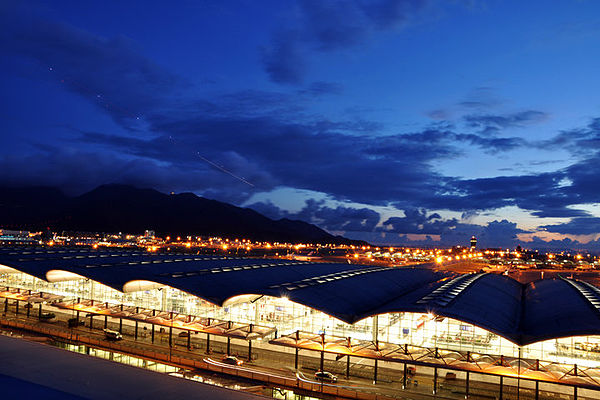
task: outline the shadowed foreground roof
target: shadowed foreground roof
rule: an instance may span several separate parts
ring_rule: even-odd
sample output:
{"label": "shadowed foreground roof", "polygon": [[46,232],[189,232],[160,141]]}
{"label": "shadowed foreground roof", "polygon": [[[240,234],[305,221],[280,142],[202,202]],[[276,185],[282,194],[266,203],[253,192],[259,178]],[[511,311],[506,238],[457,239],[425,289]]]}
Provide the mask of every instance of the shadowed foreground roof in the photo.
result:
{"label": "shadowed foreground roof", "polygon": [[220,255],[154,254],[140,251],[69,248],[20,247],[0,247],[0,263],[44,280],[49,270],[62,270],[69,271],[119,290],[128,282],[136,280],[152,281],[173,287],[220,305],[230,298],[245,294],[284,296],[295,302],[311,307],[349,323],[353,323],[369,316],[392,312],[430,312],[474,324],[521,345],[553,338],[583,335],[600,335],[600,290],[589,283],[566,279],[545,280],[522,284],[509,277],[487,273],[459,275],[447,272],[435,272],[426,265],[399,268],[258,258],[237,258]]}
{"label": "shadowed foreground roof", "polygon": [[0,383],[11,383],[2,387],[4,398],[74,399],[160,399],[167,400],[190,399],[241,400],[259,400],[265,397],[170,376],[164,374],[67,351],[46,345],[0,335]]}

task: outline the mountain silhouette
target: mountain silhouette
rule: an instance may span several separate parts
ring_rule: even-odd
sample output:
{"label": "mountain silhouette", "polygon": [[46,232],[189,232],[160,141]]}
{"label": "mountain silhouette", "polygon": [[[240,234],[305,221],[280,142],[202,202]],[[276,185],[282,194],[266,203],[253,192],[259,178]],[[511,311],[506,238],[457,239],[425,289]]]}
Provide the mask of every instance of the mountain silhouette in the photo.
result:
{"label": "mountain silhouette", "polygon": [[148,229],[154,230],[158,236],[219,236],[229,238],[250,239],[256,241],[274,241],[296,243],[363,243],[332,235],[314,225],[302,221],[286,219],[272,220],[253,210],[198,196],[192,193],[165,194],[153,189],[141,189],[126,185],[109,184],[101,186],[80,196],[72,197],[65,195],[58,189],[50,187],[0,188],[0,227],[8,229],[37,230],[92,232],[114,233],[118,232],[139,234]]}

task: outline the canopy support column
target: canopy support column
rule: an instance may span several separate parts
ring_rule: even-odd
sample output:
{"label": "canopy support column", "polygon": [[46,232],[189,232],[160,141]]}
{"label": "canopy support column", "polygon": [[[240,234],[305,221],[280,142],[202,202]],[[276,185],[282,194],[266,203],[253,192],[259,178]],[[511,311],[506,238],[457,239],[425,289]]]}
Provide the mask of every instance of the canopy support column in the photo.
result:
{"label": "canopy support column", "polygon": [[378,361],[376,358],[374,361],[374,369],[373,384],[376,384],[377,382],[378,365]]}
{"label": "canopy support column", "polygon": [[349,379],[350,371],[350,355],[347,356],[346,371],[346,379]]}

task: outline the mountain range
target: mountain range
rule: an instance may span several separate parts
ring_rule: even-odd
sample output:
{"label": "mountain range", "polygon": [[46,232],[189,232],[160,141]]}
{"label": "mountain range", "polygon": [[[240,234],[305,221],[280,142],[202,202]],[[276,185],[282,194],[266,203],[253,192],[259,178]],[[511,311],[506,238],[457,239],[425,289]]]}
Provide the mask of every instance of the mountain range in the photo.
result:
{"label": "mountain range", "polygon": [[80,196],[68,196],[58,189],[50,187],[0,187],[0,228],[38,231],[48,229],[58,232],[67,231],[113,233],[119,232],[137,234],[153,229],[158,236],[219,236],[229,238],[244,238],[256,241],[274,241],[296,243],[349,243],[362,244],[339,236],[335,236],[312,224],[301,221],[286,219],[272,220],[253,210],[198,196],[192,193],[165,194],[153,189],[141,189],[125,185],[110,184],[101,186]]}

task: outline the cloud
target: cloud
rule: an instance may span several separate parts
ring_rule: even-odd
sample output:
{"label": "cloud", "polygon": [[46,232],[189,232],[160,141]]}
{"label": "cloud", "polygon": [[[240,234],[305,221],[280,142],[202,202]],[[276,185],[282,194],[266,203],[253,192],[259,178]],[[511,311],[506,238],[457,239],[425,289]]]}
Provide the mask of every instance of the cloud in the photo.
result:
{"label": "cloud", "polygon": [[[292,213],[283,210],[269,202],[254,203],[248,207],[275,219],[284,218],[297,219],[316,224],[321,227],[331,232],[342,232],[345,236],[360,240],[366,240],[372,243],[394,245],[404,244],[409,245],[431,246],[435,245],[450,246],[463,243],[466,247],[474,234],[478,239],[479,247],[494,247],[513,248],[521,242],[516,235],[529,232],[517,227],[516,223],[506,220],[496,220],[483,225],[464,223],[454,218],[444,219],[437,213],[417,208],[405,209],[403,217],[390,217],[379,226],[380,216],[376,211],[366,208],[342,207],[328,207],[323,200],[309,199],[300,211]],[[421,235],[424,239],[415,239],[413,235]]]}
{"label": "cloud", "polygon": [[497,107],[504,102],[495,92],[495,88],[484,86],[474,88],[468,93],[463,100],[459,101],[457,105],[464,108],[480,111]]}
{"label": "cloud", "polygon": [[[501,190],[481,194],[479,202],[472,201],[470,192],[477,189],[476,185],[441,176],[432,170],[431,161],[458,157],[462,151],[455,145],[461,141],[480,146],[486,151],[505,151],[518,146],[518,142],[481,138],[433,129],[413,133],[382,136],[377,141],[372,140],[371,132],[378,127],[362,121],[331,122],[326,120],[291,123],[265,116],[253,117],[249,115],[221,118],[204,115],[186,116],[159,115],[150,120],[153,131],[164,133],[150,139],[116,136],[92,132],[83,132],[80,137],[81,143],[103,146],[110,150],[186,168],[200,162],[198,154],[210,160],[219,162],[236,175],[252,176],[254,180],[249,179],[258,189],[267,191],[279,186],[293,187],[327,193],[335,199],[382,205],[402,199],[407,199],[407,203],[398,204],[400,208],[413,207],[421,202],[428,207],[434,204],[439,208],[464,209],[475,206],[479,209],[507,205],[509,201],[498,201]],[[227,161],[223,154],[234,154],[247,163],[239,166]]]}
{"label": "cloud", "polygon": [[456,219],[443,220],[439,214],[435,213],[427,215],[427,211],[423,209],[415,209],[404,210],[405,217],[392,217],[383,222],[383,231],[404,234],[434,234],[439,235],[445,233],[451,228],[455,228],[458,222]]}
{"label": "cloud", "polygon": [[298,3],[298,21],[293,26],[278,30],[273,36],[269,45],[260,48],[261,57],[265,70],[273,82],[287,84],[299,84],[303,82],[307,69],[306,61],[313,52],[328,52],[352,48],[366,41],[371,32],[399,27],[407,23],[426,6],[427,2],[423,0],[391,0],[361,1],[343,0],[335,1],[301,0]]}
{"label": "cloud", "polygon": [[447,120],[451,117],[451,113],[448,109],[438,109],[432,110],[426,113],[427,116],[435,120]]}
{"label": "cloud", "polygon": [[283,218],[295,219],[289,217],[289,212],[275,205],[270,201],[263,201],[261,202],[257,202],[247,205],[246,207],[254,210],[272,219],[277,220]]}
{"label": "cloud", "polygon": [[151,159],[135,158],[103,152],[47,147],[27,156],[20,155],[0,157],[0,186],[49,186],[58,187],[70,194],[78,195],[104,184],[117,183],[127,184],[142,188],[154,188],[163,192],[197,191],[210,198],[216,198],[236,204],[243,202],[253,194],[250,187],[234,179],[223,180],[223,173],[205,164],[198,164],[186,169],[164,164]]}
{"label": "cloud", "polygon": [[442,220],[435,213],[430,214],[424,210],[410,210],[405,217],[394,217],[393,222],[397,229],[388,230],[378,229],[372,232],[358,232],[344,235],[353,239],[365,240],[374,244],[387,245],[400,245],[429,247],[436,246],[448,247],[458,245],[469,246],[472,235],[477,237],[479,248],[514,248],[519,244],[526,243],[518,239],[518,234],[528,232],[518,228],[516,223],[506,220],[496,220],[483,225],[463,223],[459,222],[454,219]]}
{"label": "cloud", "polygon": [[318,201],[313,199],[309,199],[300,211],[293,213],[283,210],[269,202],[259,202],[247,206],[273,219],[285,218],[292,219],[296,219],[315,224],[331,232],[372,232],[380,219],[380,214],[370,208],[359,208],[338,206],[334,208],[326,206],[324,201]]}
{"label": "cloud", "polygon": [[331,95],[340,95],[343,91],[343,86],[339,83],[320,81],[316,81],[311,84],[305,89],[299,91],[300,94],[306,94],[314,96]]}
{"label": "cloud", "polygon": [[524,243],[527,248],[542,250],[563,251],[600,251],[600,239],[599,239],[585,243],[575,240],[569,238],[565,238],[561,240],[544,240],[540,237],[534,236],[531,241]]}
{"label": "cloud", "polygon": [[265,46],[261,48],[261,57],[265,70],[273,82],[288,84],[298,84],[302,83],[307,69],[306,63],[307,55],[307,51],[296,37],[298,33],[292,32],[279,32],[274,37],[269,46]]}
{"label": "cloud", "polygon": [[597,153],[600,149],[600,118],[593,118],[585,127],[561,131],[551,139],[539,142],[534,144],[538,148],[549,150],[565,149],[569,151],[578,158],[589,157]]}
{"label": "cloud", "polygon": [[[469,212],[514,206],[531,211],[535,217],[591,217],[584,211],[573,209],[573,205],[597,202],[600,118],[580,128],[562,132],[541,147],[573,146],[587,149],[579,161],[565,169],[547,173],[472,179],[443,176],[434,166],[437,161],[465,156],[465,145],[487,152],[511,151],[531,144],[520,138],[494,136],[503,129],[526,126],[544,121],[548,114],[534,109],[507,114],[489,112],[496,102],[489,88],[478,88],[460,106],[476,110],[465,117],[466,129],[458,129],[450,124],[440,124],[408,132],[382,135],[383,125],[377,121],[331,119],[307,113],[305,107],[315,96],[338,93],[343,89],[335,83],[318,81],[289,93],[273,91],[245,90],[208,96],[186,92],[187,82],[145,58],[132,41],[123,37],[105,38],[60,23],[2,16],[5,27],[0,35],[0,46],[9,56],[27,58],[54,69],[47,74],[59,82],[64,75],[64,88],[99,106],[123,127],[130,128],[130,120],[141,113],[147,126],[141,134],[119,135],[109,132],[78,131],[76,141],[67,143],[71,150],[41,149],[29,157],[1,156],[3,182],[54,184],[74,191],[114,182],[156,187],[162,190],[191,190],[222,200],[239,203],[248,199],[253,193],[288,187],[322,192],[334,200],[398,207],[406,216],[386,220],[390,234],[458,234],[462,225],[455,220],[427,219],[431,209]],[[281,35],[281,45],[294,44],[298,55],[353,47],[368,37],[369,32],[407,23],[425,5],[421,2],[396,3],[343,2],[340,14],[345,19],[336,27],[325,26],[332,7],[314,2],[302,3],[301,26],[290,36]],[[326,229],[374,232],[380,215],[367,209],[329,208],[321,204],[308,204],[298,216],[322,224]],[[281,77],[281,81],[302,80],[304,72],[301,62],[296,73]],[[379,7],[399,7],[396,12],[380,16],[369,4]],[[251,187],[231,175],[245,178],[255,186]],[[339,30],[348,33],[348,37],[339,37]]]}
{"label": "cloud", "polygon": [[62,23],[7,12],[0,14],[0,22],[3,26],[0,36],[0,48],[4,53],[34,59],[40,66],[48,78],[63,84],[71,91],[84,97],[105,110],[118,121],[133,120],[144,116],[147,111],[164,107],[167,99],[187,86],[185,80],[157,65],[142,55],[134,42],[123,36],[104,38]]}
{"label": "cloud", "polygon": [[546,120],[549,116],[547,113],[536,110],[527,110],[509,114],[477,114],[467,115],[462,117],[469,127],[479,129],[480,133],[488,135],[493,135],[507,128],[521,127],[542,122]]}
{"label": "cloud", "polygon": [[501,138],[495,137],[491,138],[474,134],[455,134],[455,140],[465,142],[482,148],[485,152],[493,154],[499,152],[503,152],[512,150],[526,146],[527,142],[523,139],[516,137]]}
{"label": "cloud", "polygon": [[573,218],[567,223],[551,225],[546,225],[540,226],[541,229],[545,229],[549,232],[554,232],[563,234],[580,235],[585,235],[597,233],[600,233],[600,218],[596,217],[587,216],[585,217],[577,217]]}

